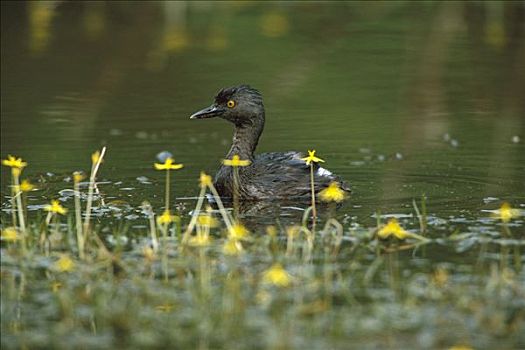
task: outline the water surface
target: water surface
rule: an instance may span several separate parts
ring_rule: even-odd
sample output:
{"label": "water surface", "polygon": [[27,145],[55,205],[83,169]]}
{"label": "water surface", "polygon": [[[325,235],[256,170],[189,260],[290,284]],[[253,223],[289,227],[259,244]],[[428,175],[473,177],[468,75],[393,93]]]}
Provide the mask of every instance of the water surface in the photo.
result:
{"label": "water surface", "polygon": [[[446,237],[454,232],[500,231],[495,221],[487,222],[489,212],[507,201],[515,208],[525,208],[525,10],[522,2],[483,3],[463,2],[325,3],[275,2],[270,3],[160,2],[2,2],[1,29],[1,157],[14,153],[30,163],[23,175],[35,182],[40,190],[30,193],[29,203],[34,210],[58,196],[71,208],[73,199],[58,193],[72,184],[67,179],[73,170],[88,170],[91,152],[105,145],[109,149],[99,177],[101,191],[106,200],[128,203],[127,212],[140,233],[145,224],[138,207],[146,199],[160,212],[163,205],[163,174],[152,169],[156,153],[167,150],[186,167],[174,174],[174,202],[185,204],[181,214],[185,220],[198,192],[197,180],[200,170],[213,174],[230,146],[232,127],[222,120],[188,120],[192,113],[210,104],[215,93],[221,88],[246,82],[263,92],[267,121],[257,152],[316,149],[328,168],[352,184],[353,195],[338,211],[338,217],[346,222],[368,227],[376,224],[375,214],[403,216],[406,225],[417,227],[412,201],[426,197],[428,214],[434,224],[433,237]],[[428,251],[426,263],[449,261],[470,263],[476,258],[458,255],[443,248]],[[2,168],[2,201],[4,221],[8,219],[9,172]],[[523,220],[519,218],[513,228],[516,235],[524,235]]]}

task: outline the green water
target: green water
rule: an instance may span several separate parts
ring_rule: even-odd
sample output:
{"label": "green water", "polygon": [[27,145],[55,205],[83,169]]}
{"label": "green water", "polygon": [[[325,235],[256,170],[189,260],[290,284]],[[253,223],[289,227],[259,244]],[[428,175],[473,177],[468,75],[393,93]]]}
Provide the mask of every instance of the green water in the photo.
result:
{"label": "green water", "polygon": [[[223,120],[188,120],[192,113],[209,105],[218,89],[246,82],[263,92],[267,121],[257,152],[316,149],[328,168],[352,184],[353,194],[336,215],[346,223],[368,227],[376,225],[376,213],[404,217],[406,226],[417,227],[412,201],[425,196],[434,239],[455,233],[500,232],[500,227],[487,213],[507,201],[515,208],[525,208],[525,8],[522,2],[349,2],[318,3],[284,2],[266,3],[164,2],[1,2],[1,156],[18,155],[29,163],[23,174],[39,187],[27,197],[31,216],[53,198],[61,198],[70,209],[74,200],[58,192],[72,186],[66,179],[75,170],[89,171],[91,152],[107,145],[107,154],[99,176],[99,188],[107,202],[129,203],[126,213],[133,231],[139,234],[146,224],[137,207],[147,199],[159,213],[164,202],[163,174],[152,169],[156,154],[167,149],[186,167],[174,174],[173,202],[183,204],[181,214],[185,221],[198,193],[198,177],[201,170],[214,174],[231,143],[231,126]],[[453,248],[432,245],[420,266],[408,254],[401,259],[411,273],[442,262],[470,266],[477,260],[478,251],[465,254]],[[2,167],[2,219],[9,220],[9,171]],[[522,217],[512,222],[513,235],[523,241],[525,231]],[[525,341],[512,334],[503,342],[509,347],[525,346]],[[333,343],[312,343],[316,349],[329,345],[344,348],[334,330]],[[422,332],[417,347],[444,347],[441,343],[424,342]],[[491,337],[477,340],[480,347],[496,343]],[[362,334],[355,335],[361,344],[366,344]],[[523,272],[515,271],[523,284]]]}
{"label": "green water", "polygon": [[[399,211],[407,200],[425,193],[436,211],[455,209],[477,210],[483,207],[483,197],[495,197],[522,204],[525,192],[524,105],[523,28],[519,4],[461,4],[405,3],[361,6],[357,4],[188,4],[59,4],[4,4],[2,19],[2,157],[11,152],[29,161],[28,173],[50,172],[60,174],[87,167],[90,152],[102,145],[108,145],[107,166],[102,171],[102,177],[132,186],[136,177],[162,178],[150,168],[157,152],[168,150],[187,167],[176,174],[177,196],[190,196],[195,193],[195,179],[201,169],[213,174],[230,143],[231,127],[221,120],[189,121],[189,114],[210,104],[215,93],[222,87],[247,82],[262,91],[267,111],[267,123],[258,152],[314,149],[327,160],[326,166],[353,184],[355,191],[352,203],[374,210]],[[267,35],[275,26],[271,18],[285,28],[275,38]],[[447,135],[458,143],[456,148],[443,139]],[[148,190],[144,197],[158,194]],[[511,142],[516,135],[522,142]]]}

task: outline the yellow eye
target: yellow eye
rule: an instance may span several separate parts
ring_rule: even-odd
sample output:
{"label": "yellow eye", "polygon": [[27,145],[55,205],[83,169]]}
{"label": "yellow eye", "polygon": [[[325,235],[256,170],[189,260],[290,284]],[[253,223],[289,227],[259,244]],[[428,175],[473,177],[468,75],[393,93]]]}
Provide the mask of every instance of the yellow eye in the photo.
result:
{"label": "yellow eye", "polygon": [[236,104],[234,100],[229,100],[227,103],[227,107],[232,108],[236,105],[234,104]]}

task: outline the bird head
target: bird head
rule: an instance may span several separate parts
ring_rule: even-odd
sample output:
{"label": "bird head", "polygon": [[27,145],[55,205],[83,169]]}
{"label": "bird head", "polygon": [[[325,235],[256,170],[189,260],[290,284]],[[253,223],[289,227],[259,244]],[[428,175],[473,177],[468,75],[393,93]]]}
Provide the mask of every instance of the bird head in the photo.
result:
{"label": "bird head", "polygon": [[189,119],[202,119],[218,117],[231,122],[237,126],[254,125],[257,120],[264,117],[264,108],[261,94],[255,89],[247,85],[240,85],[220,90],[216,96],[212,105],[197,112],[191,115]]}

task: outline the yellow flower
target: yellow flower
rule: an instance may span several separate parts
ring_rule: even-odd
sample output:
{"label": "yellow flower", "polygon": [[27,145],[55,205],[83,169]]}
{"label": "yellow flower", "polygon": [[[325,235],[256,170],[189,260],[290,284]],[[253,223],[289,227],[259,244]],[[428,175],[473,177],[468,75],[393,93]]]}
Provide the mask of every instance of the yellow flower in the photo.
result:
{"label": "yellow flower", "polygon": [[62,283],[55,281],[51,284],[51,288],[54,293],[58,292],[58,290],[62,287]]}
{"label": "yellow flower", "polygon": [[270,284],[280,287],[287,287],[291,282],[291,277],[288,273],[282,266],[281,264],[277,263],[271,267],[263,273],[263,283]]}
{"label": "yellow flower", "polygon": [[80,182],[85,178],[85,174],[83,172],[79,171],[75,171],[73,174],[73,179],[75,183],[79,183]]}
{"label": "yellow flower", "polygon": [[157,223],[161,225],[168,224],[174,221],[175,217],[172,215],[171,214],[169,210],[165,210],[162,215],[157,218]]}
{"label": "yellow flower", "polygon": [[0,236],[1,240],[11,242],[13,242],[19,239],[20,238],[16,229],[17,228],[11,227],[7,227],[9,228],[2,229]]}
{"label": "yellow flower", "polygon": [[501,205],[500,209],[495,211],[494,216],[496,218],[501,220],[505,223],[507,223],[512,219],[519,217],[521,215],[521,211],[519,209],[515,209],[511,207],[509,203],[505,202]]}
{"label": "yellow flower", "polygon": [[67,213],[67,209],[61,206],[60,202],[57,200],[52,200],[50,205],[47,205],[44,209],[44,210],[52,213],[59,214],[63,215]]}
{"label": "yellow flower", "polygon": [[241,254],[243,250],[242,243],[235,239],[229,239],[224,243],[223,248],[223,252],[225,255],[234,256]]}
{"label": "yellow flower", "polygon": [[201,171],[199,180],[200,182],[200,187],[203,188],[208,187],[212,185],[212,177]]}
{"label": "yellow flower", "polygon": [[95,163],[99,162],[101,153],[98,150],[91,155],[92,164],[97,164]]}
{"label": "yellow flower", "polygon": [[272,225],[266,227],[266,232],[271,238],[276,237],[278,232],[276,227]]}
{"label": "yellow flower", "polygon": [[327,202],[340,202],[344,200],[345,198],[345,191],[340,188],[338,183],[336,182],[332,182],[328,187],[319,192],[319,196],[322,201]]}
{"label": "yellow flower", "polygon": [[393,235],[397,238],[400,239],[404,239],[412,235],[400,226],[396,218],[391,218],[386,225],[381,228],[377,233],[379,237],[384,239],[390,237],[388,236]]}
{"label": "yellow flower", "polygon": [[201,226],[203,226],[211,228],[217,227],[219,225],[218,221],[214,217],[209,214],[200,214],[197,219],[197,223]]}
{"label": "yellow flower", "polygon": [[325,161],[315,156],[315,154],[316,150],[311,150],[313,151],[308,150],[308,157],[302,158],[301,159],[305,161],[307,165],[309,165],[313,162],[317,163],[319,162],[323,162]]}
{"label": "yellow flower", "polygon": [[100,151],[97,150],[96,152],[92,153],[91,158],[93,164],[97,163],[100,158]]}
{"label": "yellow flower", "polygon": [[211,237],[210,239],[209,235],[196,235],[198,236],[191,237],[189,240],[189,245],[200,247],[208,246],[211,242]]}
{"label": "yellow flower", "polygon": [[252,163],[251,162],[250,160],[241,160],[239,156],[237,155],[233,155],[232,159],[225,159],[223,160],[223,164],[227,166],[237,167],[241,166],[248,166]]}
{"label": "yellow flower", "polygon": [[8,155],[7,159],[3,160],[2,159],[2,164],[9,167],[14,168],[21,169],[28,165],[27,164],[26,162],[23,162],[22,158],[17,158],[13,156],[9,155]]}
{"label": "yellow flower", "polygon": [[20,186],[20,190],[23,192],[29,192],[33,190],[34,189],[34,185],[32,185],[29,181],[24,179],[21,183]]}
{"label": "yellow flower", "polygon": [[163,303],[165,304],[157,305],[155,308],[157,311],[166,313],[171,312],[174,307],[173,304],[167,303]]}
{"label": "yellow flower", "polygon": [[239,223],[235,223],[229,230],[229,238],[231,239],[240,240],[245,239],[249,235],[249,231],[246,228],[246,227]]}
{"label": "yellow flower", "polygon": [[301,231],[301,227],[298,225],[294,225],[286,228],[286,233],[289,238],[294,238],[298,236]]}
{"label": "yellow flower", "polygon": [[449,348],[448,350],[473,350],[473,348],[467,345],[459,344],[457,345],[455,345]]}
{"label": "yellow flower", "polygon": [[54,269],[60,272],[70,272],[74,270],[75,268],[75,264],[73,260],[67,255],[62,255],[54,264]]}
{"label": "yellow flower", "polygon": [[154,168],[157,170],[177,170],[183,168],[183,164],[175,164],[173,158],[170,157],[166,158],[166,159],[164,163],[154,163]]}

